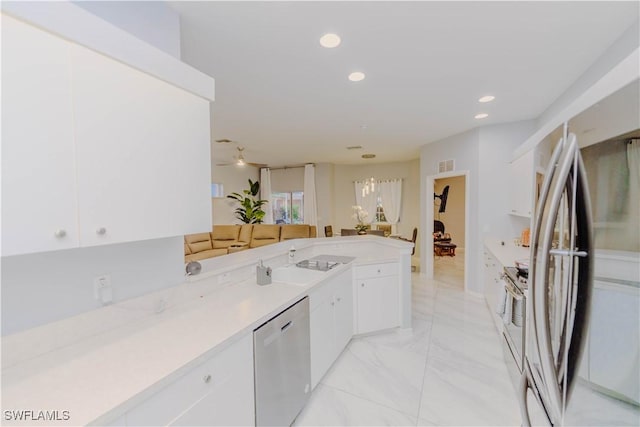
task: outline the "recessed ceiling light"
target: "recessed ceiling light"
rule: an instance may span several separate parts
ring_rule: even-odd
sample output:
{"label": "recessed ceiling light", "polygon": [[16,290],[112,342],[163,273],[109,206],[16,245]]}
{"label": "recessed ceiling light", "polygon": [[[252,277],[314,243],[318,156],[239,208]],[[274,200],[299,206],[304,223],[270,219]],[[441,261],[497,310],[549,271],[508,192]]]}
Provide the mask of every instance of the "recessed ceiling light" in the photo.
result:
{"label": "recessed ceiling light", "polygon": [[323,47],[328,48],[333,48],[338,46],[341,42],[341,40],[339,36],[335,34],[331,33],[327,33],[320,38],[320,43]]}
{"label": "recessed ceiling light", "polygon": [[486,113],[482,113],[475,115],[474,119],[482,119],[488,117],[488,114]]}
{"label": "recessed ceiling light", "polygon": [[485,103],[493,101],[495,98],[495,96],[491,95],[487,95],[478,99],[478,102],[483,103]]}
{"label": "recessed ceiling light", "polygon": [[354,146],[347,146],[346,149],[349,150],[356,150],[364,148],[360,145],[356,145]]}
{"label": "recessed ceiling light", "polygon": [[364,159],[372,159],[376,157],[376,155],[374,154],[363,154],[361,157]]}
{"label": "recessed ceiling light", "polygon": [[362,72],[351,72],[353,73],[349,74],[348,78],[350,81],[357,82],[362,80],[365,78],[365,74]]}

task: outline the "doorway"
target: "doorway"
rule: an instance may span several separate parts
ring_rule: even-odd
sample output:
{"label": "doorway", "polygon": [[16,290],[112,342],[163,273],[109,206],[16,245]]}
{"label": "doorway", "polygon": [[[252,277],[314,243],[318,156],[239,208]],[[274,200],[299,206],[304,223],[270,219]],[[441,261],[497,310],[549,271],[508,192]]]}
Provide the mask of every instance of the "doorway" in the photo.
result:
{"label": "doorway", "polygon": [[[427,177],[426,235],[424,247],[425,271],[426,276],[437,280],[451,287],[466,291],[469,266],[468,258],[469,226],[469,171],[454,171]],[[442,232],[440,236],[433,234],[438,231]]]}

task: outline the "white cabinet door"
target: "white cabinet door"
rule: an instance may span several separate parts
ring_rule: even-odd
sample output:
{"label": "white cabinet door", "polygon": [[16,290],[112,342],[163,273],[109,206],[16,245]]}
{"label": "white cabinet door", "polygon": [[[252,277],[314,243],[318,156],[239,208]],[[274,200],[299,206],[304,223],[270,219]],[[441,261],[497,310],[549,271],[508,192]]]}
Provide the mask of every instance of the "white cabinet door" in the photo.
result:
{"label": "white cabinet door", "polygon": [[238,342],[190,371],[131,410],[126,415],[127,425],[138,426],[167,425],[253,425],[255,421],[254,403],[253,348],[252,334],[248,334]]}
{"label": "white cabinet door", "polygon": [[209,108],[208,102],[146,74],[82,47],[73,45],[72,55],[74,111],[77,153],[78,196],[81,245],[87,246],[179,235],[209,230],[211,226]]}
{"label": "white cabinet door", "polygon": [[70,248],[78,246],[74,143],[72,129],[71,76],[68,62],[70,45],[59,38],[2,14],[2,256]]}
{"label": "white cabinet door", "polygon": [[345,271],[313,291],[310,295],[310,336],[311,358],[311,375],[312,389],[316,386],[345,347],[353,335],[353,289],[351,279],[351,271]]}
{"label": "white cabinet door", "polygon": [[510,213],[519,216],[530,217],[532,213],[534,182],[534,150],[530,150],[529,152],[515,160],[509,165],[510,177],[509,183],[510,205]]}
{"label": "white cabinet door", "polygon": [[333,310],[329,300],[323,300],[310,314],[310,342],[311,364],[311,377],[312,389],[316,386],[332,364],[334,360],[333,315]]}
{"label": "white cabinet door", "polygon": [[[253,347],[241,350],[223,352],[216,360],[217,368],[216,374],[211,377],[212,388],[211,392],[205,396],[177,418],[169,424],[176,426],[247,426],[255,424],[254,388],[253,363]],[[248,347],[243,342],[242,346]]]}
{"label": "white cabinet door", "polygon": [[347,271],[338,276],[333,283],[334,292],[333,293],[334,308],[333,312],[334,316],[334,339],[335,341],[334,358],[337,358],[348,343],[353,335],[353,290],[351,278],[351,272]]}
{"label": "white cabinet door", "polygon": [[503,333],[503,322],[497,311],[500,299],[504,294],[504,284],[501,278],[503,267],[488,251],[485,251],[484,270],[484,285],[485,287],[484,292],[486,301],[493,320],[499,333]]}
{"label": "white cabinet door", "polygon": [[616,392],[636,402],[640,402],[640,384],[638,380],[640,376],[638,361],[640,357],[640,323],[637,316],[640,311],[640,289],[630,286],[613,284],[609,282],[595,280],[592,301],[592,307],[589,331],[589,380],[594,383]]}
{"label": "white cabinet door", "polygon": [[398,306],[399,300],[398,292],[399,292],[398,280],[397,276],[391,276],[387,277],[363,279],[357,280],[357,332],[360,334],[391,328],[399,325],[399,310]]}

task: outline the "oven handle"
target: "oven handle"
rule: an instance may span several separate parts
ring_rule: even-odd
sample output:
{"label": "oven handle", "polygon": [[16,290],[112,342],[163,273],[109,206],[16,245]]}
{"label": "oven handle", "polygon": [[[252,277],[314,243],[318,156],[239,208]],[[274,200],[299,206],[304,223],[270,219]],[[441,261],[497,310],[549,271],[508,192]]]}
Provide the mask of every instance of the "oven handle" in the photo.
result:
{"label": "oven handle", "polygon": [[505,283],[505,288],[509,295],[515,300],[519,301],[523,300],[524,296],[517,287],[513,284],[512,284],[510,280],[506,280]]}

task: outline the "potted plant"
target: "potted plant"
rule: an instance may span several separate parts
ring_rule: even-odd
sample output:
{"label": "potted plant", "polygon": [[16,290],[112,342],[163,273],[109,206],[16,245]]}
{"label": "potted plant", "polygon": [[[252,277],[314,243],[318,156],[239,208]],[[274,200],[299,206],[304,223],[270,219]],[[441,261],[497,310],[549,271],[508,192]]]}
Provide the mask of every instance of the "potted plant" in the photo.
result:
{"label": "potted plant", "polygon": [[357,220],[357,223],[354,228],[357,230],[358,234],[366,234],[367,225],[364,223],[368,217],[368,212],[364,210],[361,206],[356,205],[351,207],[354,212],[352,216],[353,219]]}
{"label": "potted plant", "polygon": [[269,201],[266,200],[256,199],[260,189],[259,181],[253,182],[249,178],[249,189],[243,190],[243,195],[235,192],[226,197],[234,200],[241,205],[235,209],[236,217],[245,224],[261,224],[266,213],[261,207]]}

